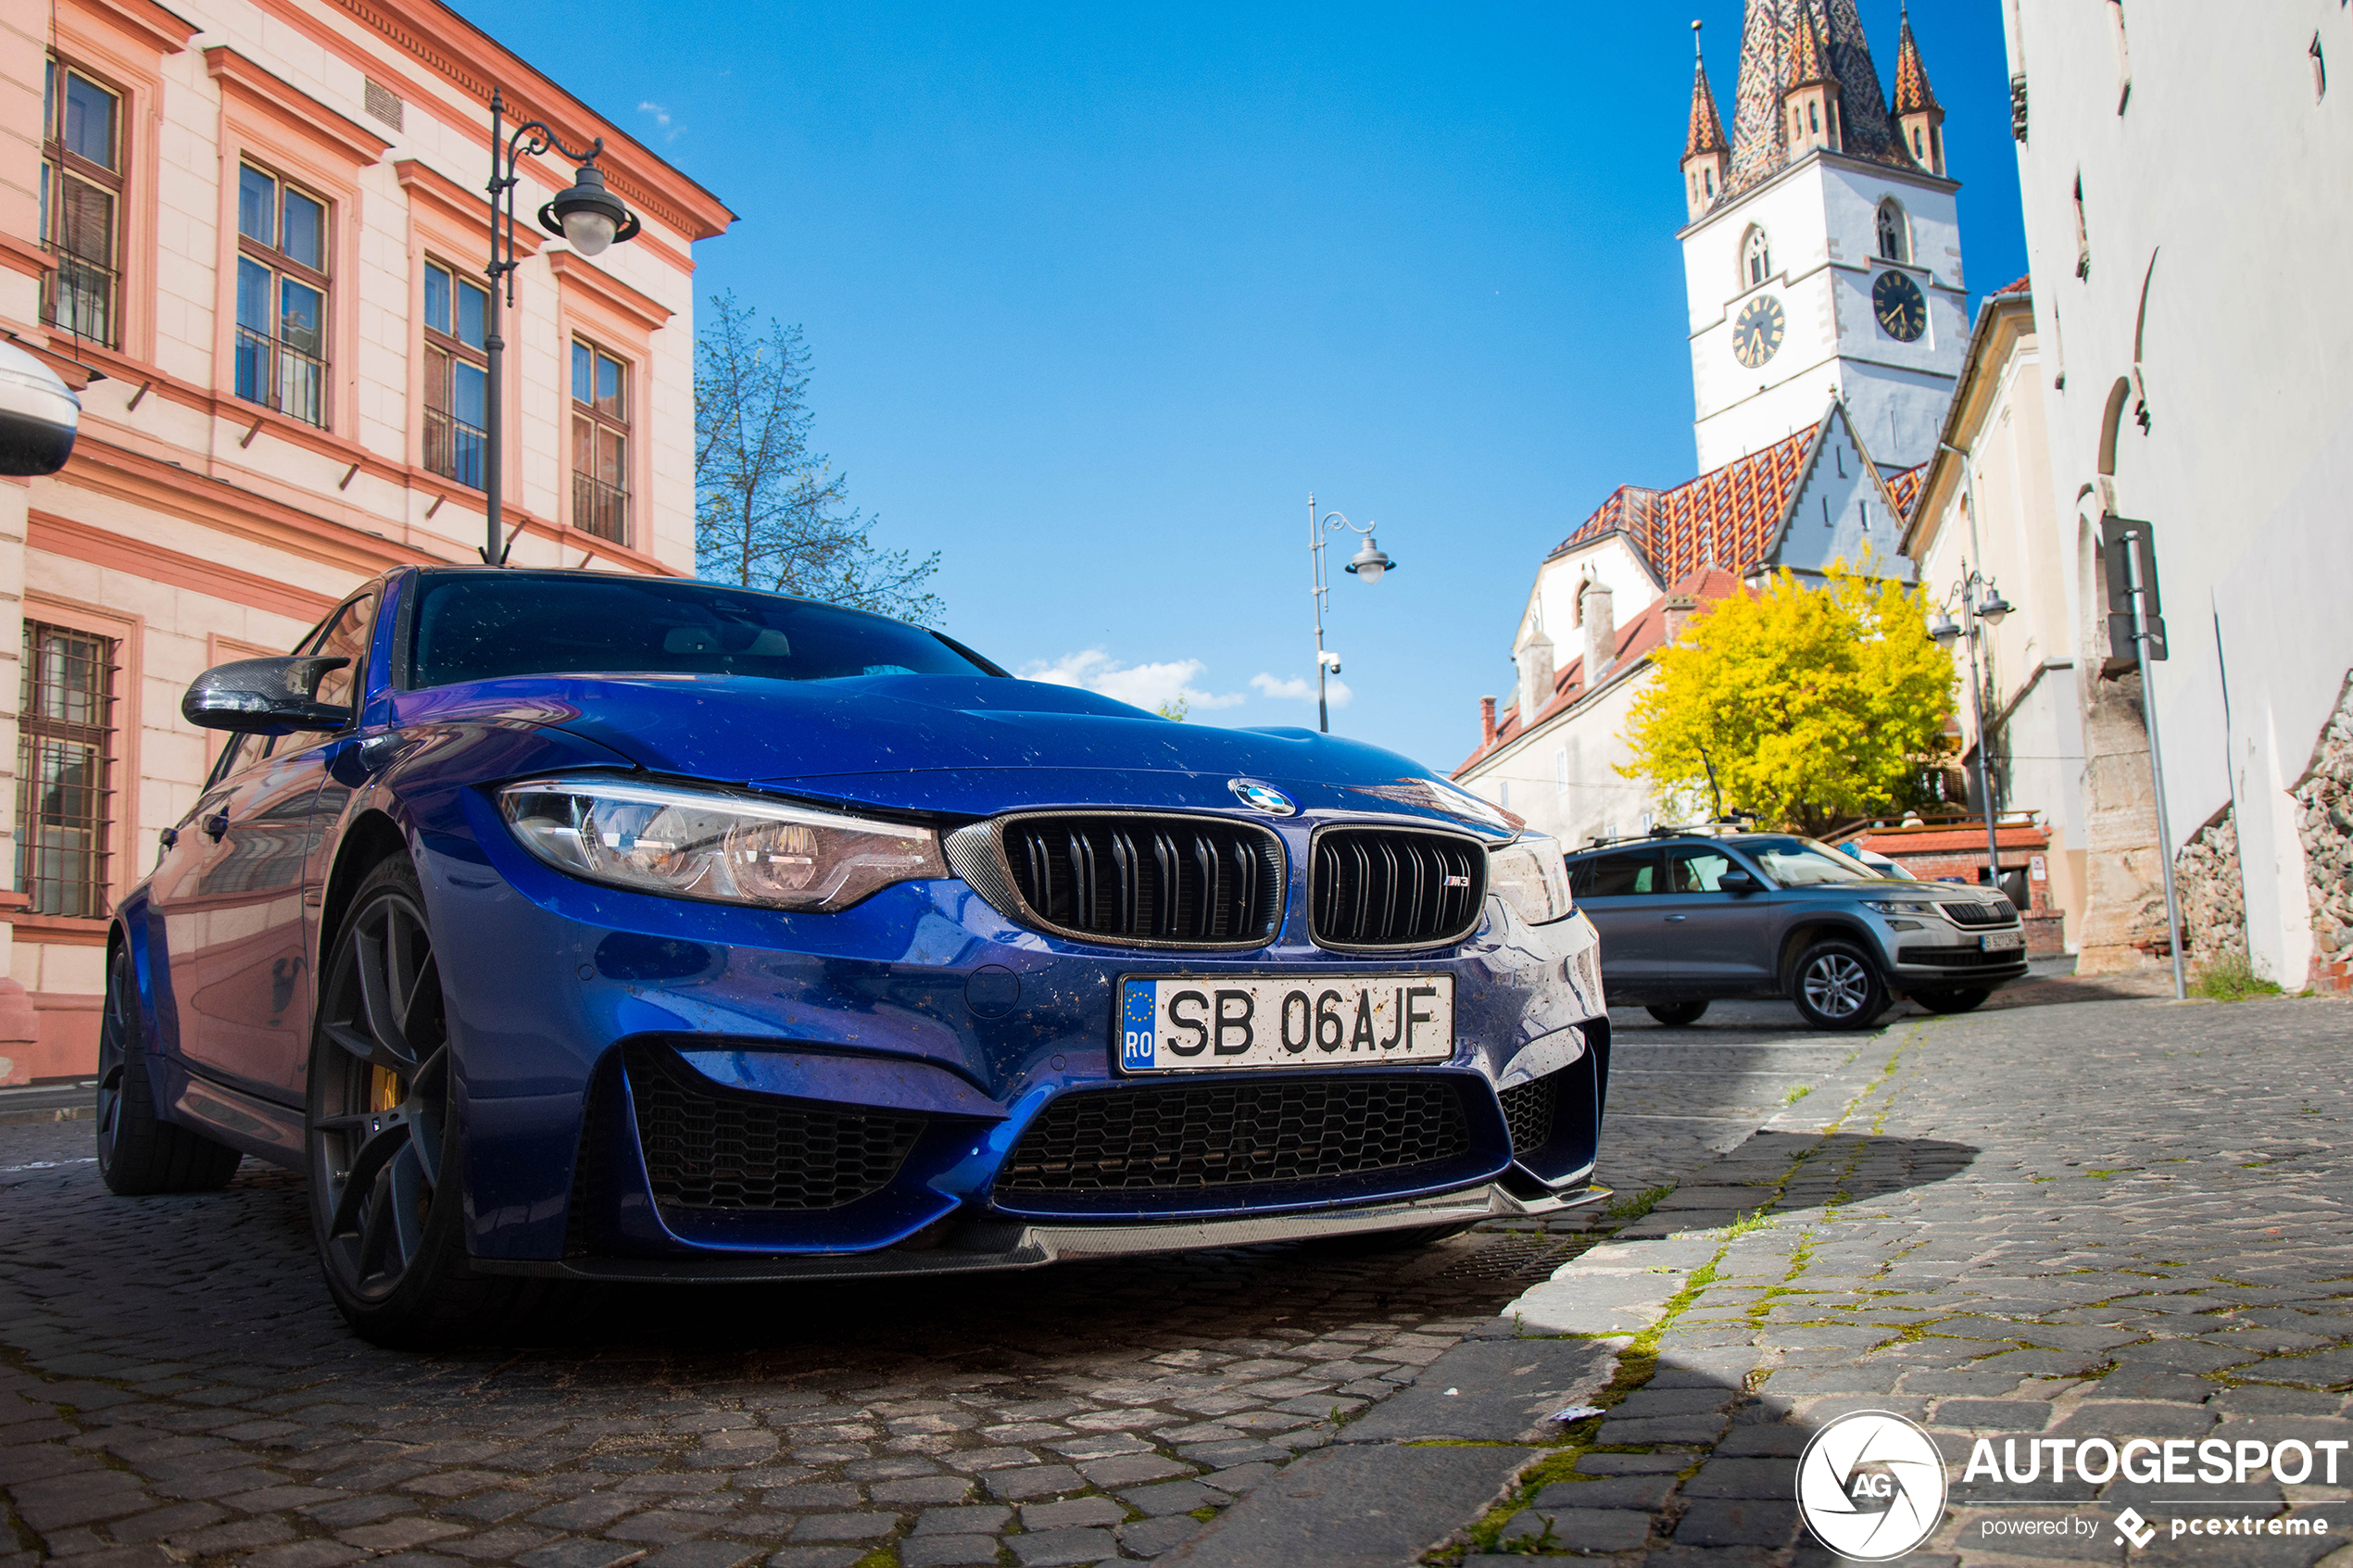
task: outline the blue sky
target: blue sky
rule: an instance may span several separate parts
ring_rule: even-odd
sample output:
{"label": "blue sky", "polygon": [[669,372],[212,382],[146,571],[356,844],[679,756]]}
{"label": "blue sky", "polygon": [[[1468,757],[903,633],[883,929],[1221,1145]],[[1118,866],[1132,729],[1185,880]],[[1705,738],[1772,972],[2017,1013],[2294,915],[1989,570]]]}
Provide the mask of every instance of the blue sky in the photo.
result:
{"label": "blue sky", "polygon": [[[1477,741],[1477,697],[1509,690],[1508,643],[1538,561],[1618,483],[1673,484],[1694,470],[1680,249],[1680,172],[1695,15],[1728,122],[1741,19],[1737,2],[1389,8],[578,4],[520,9],[462,0],[459,8],[709,187],[742,216],[727,236],[698,245],[699,282],[802,326],[814,357],[817,434],[888,546],[941,552],[947,630],[1016,671],[1061,670],[1132,699],[1188,689],[1196,722],[1314,724],[1305,496],[1373,522],[1402,570],[1372,587],[1337,573],[1327,625],[1350,696],[1332,727],[1450,769]],[[1913,19],[1946,122],[1972,294],[2000,287],[2026,270],[1995,0],[1935,0]],[[1894,67],[1896,0],[1861,0],[1883,83]]]}

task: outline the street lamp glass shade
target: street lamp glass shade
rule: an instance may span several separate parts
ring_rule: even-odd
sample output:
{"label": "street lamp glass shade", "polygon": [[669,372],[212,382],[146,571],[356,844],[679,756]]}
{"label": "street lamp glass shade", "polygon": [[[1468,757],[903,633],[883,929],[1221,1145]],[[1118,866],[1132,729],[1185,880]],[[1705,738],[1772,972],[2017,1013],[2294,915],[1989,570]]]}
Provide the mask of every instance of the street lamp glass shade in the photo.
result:
{"label": "street lamp glass shade", "polygon": [[1378,548],[1374,539],[1368,535],[1363,546],[1346,566],[1345,571],[1369,583],[1378,582],[1385,572],[1396,564]]}
{"label": "street lamp glass shade", "polygon": [[1939,612],[1929,623],[1928,632],[1932,639],[1941,644],[1949,644],[1960,636],[1960,628],[1948,613]]}
{"label": "street lamp glass shade", "polygon": [[637,234],[640,223],[606,186],[602,172],[591,163],[580,169],[575,184],[558,195],[540,211],[539,220],[544,228],[565,238],[577,253],[585,257],[598,256],[616,241],[624,242]]}
{"label": "street lamp glass shade", "polygon": [[1995,590],[1978,608],[1978,617],[1990,625],[1998,625],[2012,608]]}

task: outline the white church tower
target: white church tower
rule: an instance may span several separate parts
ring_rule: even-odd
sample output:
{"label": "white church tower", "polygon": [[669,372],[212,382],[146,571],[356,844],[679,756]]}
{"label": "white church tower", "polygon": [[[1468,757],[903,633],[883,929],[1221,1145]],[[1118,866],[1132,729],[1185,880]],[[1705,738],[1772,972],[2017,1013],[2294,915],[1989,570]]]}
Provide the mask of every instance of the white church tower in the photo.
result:
{"label": "white church tower", "polygon": [[1906,16],[1902,25],[1893,109],[1885,103],[1853,0],[1746,0],[1732,138],[1727,141],[1703,64],[1696,72],[1683,168],[1691,222],[1683,229],[1699,470],[1704,473],[1817,424],[1833,397],[1841,399],[1871,459],[1887,471],[1927,460],[1963,363],[1969,326],[1953,179],[1946,177],[1942,122]]}

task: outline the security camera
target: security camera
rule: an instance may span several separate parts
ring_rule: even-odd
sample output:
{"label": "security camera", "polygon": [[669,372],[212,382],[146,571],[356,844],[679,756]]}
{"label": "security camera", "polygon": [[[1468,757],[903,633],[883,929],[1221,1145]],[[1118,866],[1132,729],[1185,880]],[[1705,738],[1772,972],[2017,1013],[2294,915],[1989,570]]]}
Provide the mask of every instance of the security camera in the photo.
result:
{"label": "security camera", "polygon": [[1336,652],[1329,650],[1324,650],[1319,655],[1319,662],[1330,672],[1336,674],[1341,671],[1341,659]]}

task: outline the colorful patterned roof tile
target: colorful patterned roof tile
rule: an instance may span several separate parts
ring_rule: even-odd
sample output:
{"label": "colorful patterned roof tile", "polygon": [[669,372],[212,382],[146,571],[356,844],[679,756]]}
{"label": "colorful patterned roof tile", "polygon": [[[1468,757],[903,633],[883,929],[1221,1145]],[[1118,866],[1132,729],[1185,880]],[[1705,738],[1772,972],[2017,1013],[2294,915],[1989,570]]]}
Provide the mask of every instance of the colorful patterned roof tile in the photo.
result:
{"label": "colorful patterned roof tile", "polygon": [[[1747,0],[1735,101],[1732,156],[1726,182],[1726,195],[1736,195],[1772,178],[1790,163],[1787,120],[1781,96],[1791,81],[1801,20],[1810,19],[1813,0]],[[1831,79],[1839,85],[1843,155],[1903,169],[1917,168],[1892,123],[1854,0],[1822,0],[1819,41]]]}
{"label": "colorful patterned roof tile", "polygon": [[1896,116],[1941,110],[1929,82],[1925,68],[1909,23],[1907,7],[1902,17],[1892,112]]}
{"label": "colorful patterned roof tile", "polygon": [[1742,575],[1762,562],[1804,474],[1816,431],[1808,429],[1671,489],[1622,486],[1552,553],[1557,555],[1616,530],[1624,533],[1661,583],[1673,583],[1695,571],[1716,566]]}
{"label": "colorful patterned roof tile", "polygon": [[1800,0],[1796,27],[1792,38],[1785,91],[1831,82],[1831,76],[1828,63],[1828,47],[1817,27],[1811,6],[1807,0]]}
{"label": "colorful patterned roof tile", "polygon": [[1730,144],[1726,137],[1703,60],[1696,64],[1686,146],[1683,156],[1685,159],[1706,153],[1729,150]]}
{"label": "colorful patterned roof tile", "polygon": [[1928,464],[1924,462],[1912,468],[1900,471],[1885,481],[1885,487],[1899,522],[1908,523],[1912,508],[1919,495]]}

